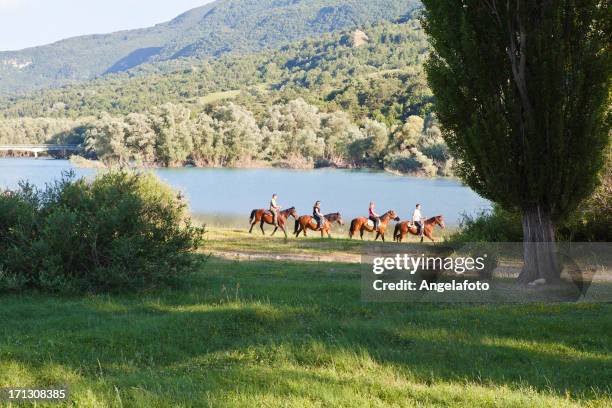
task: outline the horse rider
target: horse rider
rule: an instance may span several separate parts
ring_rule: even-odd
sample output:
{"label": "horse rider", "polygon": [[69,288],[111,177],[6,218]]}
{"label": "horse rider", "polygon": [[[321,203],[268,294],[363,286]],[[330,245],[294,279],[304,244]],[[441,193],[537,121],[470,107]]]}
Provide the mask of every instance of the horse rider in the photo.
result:
{"label": "horse rider", "polygon": [[316,202],[313,207],[313,218],[316,220],[317,224],[316,230],[320,230],[323,224],[323,218],[324,218],[321,212],[321,205],[320,201],[316,201]]}
{"label": "horse rider", "polygon": [[379,228],[380,222],[380,217],[375,211],[375,206],[374,202],[370,202],[369,207],[369,219],[373,221],[375,230]]}
{"label": "horse rider", "polygon": [[278,196],[275,192],[272,196],[270,203],[269,210],[271,212],[272,216],[272,224],[276,226],[278,226],[278,212],[279,212],[281,208],[277,203]]}
{"label": "horse rider", "polygon": [[423,236],[423,217],[421,211],[421,203],[417,204],[412,216],[412,220],[413,224],[417,227],[417,235],[422,238]]}

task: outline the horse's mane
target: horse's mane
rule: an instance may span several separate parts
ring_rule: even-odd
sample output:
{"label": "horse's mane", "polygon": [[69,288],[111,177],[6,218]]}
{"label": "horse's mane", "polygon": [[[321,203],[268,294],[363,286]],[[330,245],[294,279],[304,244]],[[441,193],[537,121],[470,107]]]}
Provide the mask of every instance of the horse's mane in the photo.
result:
{"label": "horse's mane", "polygon": [[386,216],[390,216],[390,213],[394,212],[394,210],[390,210],[386,212],[379,218],[382,218]]}
{"label": "horse's mane", "polygon": [[339,216],[341,214],[338,212],[334,213],[330,213],[323,216],[326,218],[335,216]]}
{"label": "horse's mane", "polygon": [[426,222],[431,222],[435,221],[439,218],[443,218],[442,217],[441,215],[437,215],[437,216],[432,217],[426,220]]}

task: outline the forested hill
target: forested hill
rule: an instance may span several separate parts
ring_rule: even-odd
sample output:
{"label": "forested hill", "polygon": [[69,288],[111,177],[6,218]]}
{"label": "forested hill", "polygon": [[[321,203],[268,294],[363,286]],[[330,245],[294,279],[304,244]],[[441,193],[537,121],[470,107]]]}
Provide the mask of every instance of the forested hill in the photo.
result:
{"label": "forested hill", "polygon": [[339,30],[360,26],[383,20],[398,20],[410,14],[420,3],[416,0],[218,0],[205,6],[191,10],[166,23],[143,29],[125,31],[109,34],[77,37],[44,46],[11,52],[0,52],[0,94],[63,85],[74,81],[91,79],[107,73],[120,72],[148,63],[154,63],[191,57],[217,57],[230,53],[241,53],[276,47],[297,40]]}
{"label": "forested hill", "polygon": [[83,147],[85,155],[109,163],[138,163],[168,166],[282,166],[304,168],[327,166],[385,168],[396,172],[442,176],[450,174],[452,162],[431,111],[432,96],[423,73],[423,63],[429,51],[427,40],[417,19],[403,22],[383,22],[295,42],[277,49],[244,54],[230,54],[217,58],[188,58],[143,66],[121,73],[112,74],[84,83],[32,92],[22,96],[0,99],[0,143],[76,143]]}
{"label": "forested hill", "polygon": [[63,87],[30,92],[20,96],[0,98],[0,117],[9,118],[41,117],[70,118],[98,116],[102,112],[119,115],[145,111],[168,102],[194,106],[194,110],[201,110],[203,106],[226,99],[231,99],[242,105],[248,106],[259,118],[273,104],[301,97],[327,111],[344,110],[357,121],[367,117],[375,118],[390,125],[400,124],[411,115],[427,115],[427,108],[431,95],[422,71],[422,65],[428,50],[427,41],[417,21],[403,23],[381,22],[361,29],[323,35],[318,38],[299,41],[274,50],[204,59],[189,58],[157,64],[147,64],[124,73],[110,74],[92,81]]}

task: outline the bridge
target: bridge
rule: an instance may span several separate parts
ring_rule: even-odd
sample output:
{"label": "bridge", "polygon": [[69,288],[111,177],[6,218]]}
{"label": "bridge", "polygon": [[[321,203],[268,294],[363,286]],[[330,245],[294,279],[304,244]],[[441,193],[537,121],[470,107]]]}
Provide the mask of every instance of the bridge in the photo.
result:
{"label": "bridge", "polygon": [[11,145],[0,145],[0,151],[23,152],[27,152],[34,153],[34,156],[37,158],[39,153],[46,152],[63,152],[64,154],[69,151],[76,151],[80,149],[79,145],[73,144],[13,144]]}

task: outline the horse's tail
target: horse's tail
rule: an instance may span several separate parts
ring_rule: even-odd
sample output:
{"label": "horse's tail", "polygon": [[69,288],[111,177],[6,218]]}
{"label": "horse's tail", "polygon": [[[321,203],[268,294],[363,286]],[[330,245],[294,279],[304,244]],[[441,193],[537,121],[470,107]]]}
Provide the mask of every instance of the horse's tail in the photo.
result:
{"label": "horse's tail", "polygon": [[351,225],[349,231],[349,238],[352,238],[356,230],[357,219],[355,219],[351,221]]}
{"label": "horse's tail", "polygon": [[249,223],[252,224],[253,224],[254,220],[256,216],[257,210],[252,210],[251,215],[250,213]]}
{"label": "horse's tail", "polygon": [[298,235],[299,226],[300,222],[299,224],[299,219],[296,219],[295,221],[294,230],[294,234]]}

